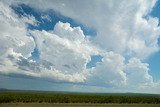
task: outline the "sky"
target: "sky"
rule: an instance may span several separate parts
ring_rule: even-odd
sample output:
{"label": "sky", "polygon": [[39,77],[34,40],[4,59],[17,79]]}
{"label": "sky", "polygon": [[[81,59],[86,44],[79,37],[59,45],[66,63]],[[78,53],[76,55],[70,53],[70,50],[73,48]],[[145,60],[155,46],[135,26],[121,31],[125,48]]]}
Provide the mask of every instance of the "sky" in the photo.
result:
{"label": "sky", "polygon": [[115,0],[44,0],[46,1],[38,0],[35,1],[31,0],[0,0],[0,79],[0,88],[24,90],[34,90],[57,91],[83,92],[118,93],[124,93],[128,92],[139,93],[151,93],[160,94],[160,65],[159,67],[160,59],[160,29],[159,25],[160,17],[160,0],[123,0],[119,1]]}

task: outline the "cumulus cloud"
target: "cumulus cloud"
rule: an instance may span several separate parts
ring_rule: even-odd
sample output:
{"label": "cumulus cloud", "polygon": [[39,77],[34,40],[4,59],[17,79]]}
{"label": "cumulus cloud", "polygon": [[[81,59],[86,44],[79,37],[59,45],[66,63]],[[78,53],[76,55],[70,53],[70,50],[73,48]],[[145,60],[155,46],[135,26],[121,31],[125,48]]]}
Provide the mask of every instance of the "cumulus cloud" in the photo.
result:
{"label": "cumulus cloud", "polygon": [[3,55],[9,48],[13,48],[14,51],[21,54],[26,57],[30,56],[30,54],[34,48],[34,45],[33,38],[27,35],[27,30],[25,26],[26,26],[25,22],[28,20],[28,21],[32,22],[34,21],[27,19],[23,18],[19,19],[17,15],[11,10],[9,6],[4,4],[0,2],[1,7],[0,12],[1,13],[0,18],[0,36],[1,34],[0,42],[1,40],[0,44],[1,48],[0,46],[1,51],[0,52],[0,56],[4,56]]}
{"label": "cumulus cloud", "polygon": [[54,33],[60,36],[61,37],[67,38],[68,39],[72,41],[76,41],[83,42],[85,37],[85,34],[84,36],[83,32],[80,27],[71,28],[69,23],[67,23],[63,24],[62,22],[58,22],[55,26],[54,29]]}
{"label": "cumulus cloud", "polygon": [[[38,4],[34,2],[28,1],[22,1],[27,4],[42,10],[51,9],[58,11],[64,15],[67,16],[71,17],[78,20],[82,22],[88,26],[90,26],[96,29],[97,31],[97,36],[94,38],[92,38],[94,42],[102,48],[108,51],[114,51],[114,52],[122,54],[123,56],[132,57],[137,57],[141,59],[144,59],[155,52],[156,52],[160,49],[159,48],[157,44],[157,39],[159,38],[160,32],[160,28],[158,27],[158,23],[159,23],[157,18],[154,18],[148,15],[152,9],[156,2],[156,0],[148,1],[150,0],[137,0],[139,1],[132,0],[128,1],[128,0],[119,1],[113,0],[108,0],[107,2],[104,0],[99,1],[95,0],[92,0],[92,2],[84,0],[79,1],[77,0],[70,2],[63,0],[60,1],[58,0],[53,1],[49,0],[44,3],[43,1],[38,1],[37,0]],[[143,47],[144,52],[140,52]],[[39,4],[43,4],[43,6],[39,5]]]}
{"label": "cumulus cloud", "polygon": [[124,64],[124,57],[121,56],[121,55],[113,53],[114,52],[108,52],[103,55],[103,57],[102,62],[99,62],[96,67],[95,66],[92,70],[92,72],[89,79],[89,83],[93,85],[108,86],[114,86],[125,85],[127,81],[126,80],[126,75],[123,70],[124,70],[125,65]]}
{"label": "cumulus cloud", "polygon": [[[57,81],[77,83],[82,83],[92,85],[110,87],[141,87],[139,88],[148,87],[159,87],[159,83],[154,83],[152,76],[149,73],[149,68],[147,63],[143,63],[143,60],[147,58],[152,54],[158,51],[159,47],[157,43],[160,34],[160,30],[158,18],[154,18],[148,15],[157,1],[155,0],[137,0],[139,1],[132,0],[128,1],[128,0],[119,1],[115,0],[100,0],[102,1],[94,0],[91,1],[87,0],[76,0],[68,2],[67,0],[51,0],[43,1],[39,0],[35,2],[29,0],[25,1],[14,1],[11,0],[0,2],[0,65],[1,69],[0,73],[10,74],[11,73],[21,74],[34,77],[43,78],[47,78]],[[37,26],[37,22],[34,16],[24,16],[20,18],[13,11],[9,6],[11,4],[15,4],[18,3],[24,3],[31,6],[39,11],[44,11],[48,9],[53,9],[64,15],[79,21],[88,26],[96,29],[97,35],[89,38],[85,36],[80,27],[71,27],[69,23],[58,22],[55,26],[52,31],[27,29],[27,23]],[[91,60],[91,55],[102,55],[102,62],[97,63],[95,67],[89,68],[86,67],[87,63]],[[33,60],[31,54],[36,47],[39,53],[39,57],[37,60]],[[49,21],[52,20],[48,15],[40,17]]]}
{"label": "cumulus cloud", "polygon": [[[0,51],[1,71],[1,73],[13,73],[36,77],[48,78],[52,79],[56,81],[77,82],[85,82],[87,72],[86,68],[87,63],[90,59],[90,55],[98,53],[97,49],[89,42],[88,38],[85,38],[84,34],[80,27],[71,28],[69,23],[64,23],[60,22],[56,24],[54,30],[51,32],[41,31],[35,30],[35,31],[27,29],[27,23],[31,24],[35,24],[37,22],[33,16],[29,16],[20,18],[12,11],[8,5],[1,3],[1,14],[0,19],[1,26]],[[31,54],[36,47],[40,54],[40,58],[36,61],[31,59]]]}
{"label": "cumulus cloud", "polygon": [[[74,28],[70,27],[69,23],[65,23],[59,22],[55,25],[53,32],[39,31],[38,30],[34,31],[30,31],[30,32],[35,39],[36,46],[40,53],[40,59],[50,62],[52,64],[52,68],[60,71],[64,74],[67,74],[78,76],[78,77],[75,77],[73,76],[73,78],[79,78],[79,76],[79,75],[83,75],[80,81],[81,81],[83,82],[84,81],[87,73],[86,67],[87,62],[90,60],[90,55],[99,53],[98,52],[97,49],[88,42],[87,38],[85,38],[85,37],[82,30],[78,27]],[[58,78],[61,79],[61,77]],[[83,81],[82,81],[82,78],[83,78]],[[55,72],[54,70],[52,71]]]}
{"label": "cumulus cloud", "polygon": [[147,63],[142,63],[139,59],[135,58],[133,58],[129,60],[128,64],[126,64],[125,73],[126,71],[128,84],[137,85],[141,87],[143,85],[141,84],[147,85],[151,85],[153,82],[152,76],[149,74],[149,70],[148,65]]}
{"label": "cumulus cloud", "polygon": [[128,63],[125,63],[125,58],[119,54],[115,54],[114,52],[108,52],[103,55],[103,57],[102,62],[99,62],[96,67],[92,68],[91,70],[91,74],[88,78],[88,84],[97,85],[97,86],[101,86],[122,87],[120,86],[126,87],[130,87],[135,88],[140,87],[138,88],[155,87],[156,85],[157,84],[153,82],[153,78],[152,77],[149,73],[150,72],[149,69],[148,64],[146,63],[141,62],[140,59],[136,58],[133,58],[129,59]]}

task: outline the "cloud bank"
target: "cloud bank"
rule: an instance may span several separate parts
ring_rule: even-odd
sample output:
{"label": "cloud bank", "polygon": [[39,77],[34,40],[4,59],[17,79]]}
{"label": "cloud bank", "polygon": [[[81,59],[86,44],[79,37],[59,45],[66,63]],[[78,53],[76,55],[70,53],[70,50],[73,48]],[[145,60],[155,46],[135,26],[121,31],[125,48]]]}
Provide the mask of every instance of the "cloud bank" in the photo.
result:
{"label": "cloud bank", "polygon": [[[150,71],[148,65],[144,60],[154,53],[159,51],[158,40],[160,33],[159,22],[158,18],[151,17],[149,14],[156,2],[156,0],[137,0],[139,1],[131,0],[129,1],[125,0],[117,2],[116,0],[100,0],[102,1],[94,0],[91,1],[85,0],[80,1],[76,0],[69,2],[65,0],[47,0],[46,2],[39,0],[35,2],[29,1],[9,1],[0,2],[0,69],[0,74],[4,74],[8,75],[13,74],[19,74],[33,77],[50,79],[56,82],[63,82],[107,87],[113,87],[135,89],[138,87],[141,89],[148,87],[155,89],[159,88],[159,83],[153,81],[152,77],[149,73]],[[59,12],[65,16],[70,17],[81,22],[86,25],[97,30],[97,35],[88,37],[84,33],[81,27],[71,27],[69,23],[58,22],[51,31],[28,29],[28,24],[38,26],[38,22],[34,16],[30,15],[19,17],[12,9],[10,5],[15,5],[19,3],[24,3],[40,11],[47,11],[49,8]],[[99,55],[103,57],[102,62],[98,62],[95,67],[87,68],[87,63],[91,61],[91,55]],[[35,60],[32,58],[32,54],[36,48],[39,54],[39,58]],[[42,18],[51,21],[50,16],[42,16]]]}

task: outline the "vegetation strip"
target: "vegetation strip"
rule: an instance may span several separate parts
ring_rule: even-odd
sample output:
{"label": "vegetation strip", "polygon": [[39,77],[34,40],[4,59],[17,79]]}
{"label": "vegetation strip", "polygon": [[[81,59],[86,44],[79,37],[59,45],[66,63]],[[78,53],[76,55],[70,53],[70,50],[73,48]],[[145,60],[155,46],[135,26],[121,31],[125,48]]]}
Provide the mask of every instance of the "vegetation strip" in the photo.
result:
{"label": "vegetation strip", "polygon": [[102,94],[84,93],[78,93],[54,92],[40,92],[28,91],[30,92],[24,91],[2,91],[4,92],[0,92],[0,103],[52,103],[54,104],[65,103],[65,106],[67,103],[72,104],[98,104],[102,105],[109,104],[160,104],[160,95],[144,94]]}

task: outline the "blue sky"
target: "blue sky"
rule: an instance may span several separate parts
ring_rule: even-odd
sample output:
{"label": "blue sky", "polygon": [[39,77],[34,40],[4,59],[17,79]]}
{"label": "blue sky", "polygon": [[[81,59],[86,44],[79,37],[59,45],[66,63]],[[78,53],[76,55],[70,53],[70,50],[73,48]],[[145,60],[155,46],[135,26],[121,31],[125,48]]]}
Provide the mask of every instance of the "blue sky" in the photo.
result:
{"label": "blue sky", "polygon": [[160,65],[159,67],[160,59],[160,53],[159,49],[160,45],[160,30],[159,26],[160,14],[160,1],[155,2],[155,0],[151,1],[136,2],[132,1],[119,2],[118,5],[115,0],[108,2],[102,0],[101,2],[95,1],[91,2],[87,1],[75,1],[71,2],[67,1],[47,1],[44,3],[38,0],[38,3],[29,1],[19,1],[15,2],[11,0],[7,1],[0,1],[1,6],[0,10],[0,35],[2,35],[0,39],[0,67],[2,68],[0,71],[0,88],[19,89],[38,90],[61,91],[71,91],[94,92],[131,92],[160,93]]}

